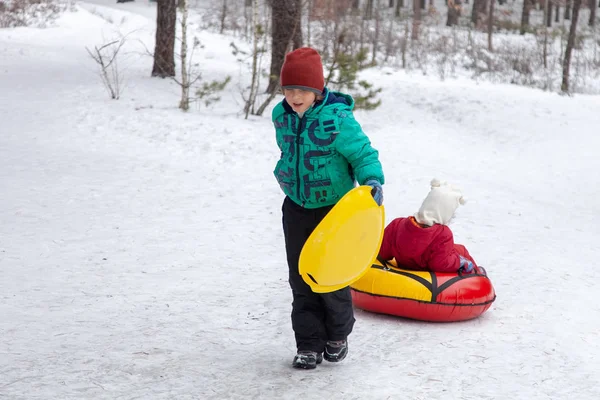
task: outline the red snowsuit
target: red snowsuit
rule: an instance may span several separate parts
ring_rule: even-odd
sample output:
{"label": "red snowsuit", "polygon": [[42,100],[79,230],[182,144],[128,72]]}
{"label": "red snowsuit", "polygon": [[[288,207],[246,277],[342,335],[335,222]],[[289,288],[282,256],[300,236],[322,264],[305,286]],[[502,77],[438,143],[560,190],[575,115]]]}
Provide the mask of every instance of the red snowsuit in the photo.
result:
{"label": "red snowsuit", "polygon": [[452,232],[448,226],[437,224],[430,227],[421,227],[413,217],[395,219],[385,228],[383,240],[379,255],[382,259],[387,260],[395,259],[399,267],[416,270],[427,270],[437,272],[456,272],[460,267],[460,255],[473,261],[475,267],[475,262],[463,245],[454,243]]}

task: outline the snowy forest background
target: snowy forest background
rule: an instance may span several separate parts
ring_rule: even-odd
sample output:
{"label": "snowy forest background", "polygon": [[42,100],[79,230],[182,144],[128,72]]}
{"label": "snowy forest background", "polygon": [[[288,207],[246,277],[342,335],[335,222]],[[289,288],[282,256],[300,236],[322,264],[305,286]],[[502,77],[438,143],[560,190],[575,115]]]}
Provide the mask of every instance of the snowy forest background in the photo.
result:
{"label": "snowy forest background", "polygon": [[[416,0],[412,2],[403,0],[225,0],[212,1],[192,0],[168,1],[158,0],[156,41],[153,48],[137,49],[155,59],[151,76],[172,77],[181,88],[180,108],[187,111],[193,102],[209,104],[219,99],[218,94],[230,82],[230,77],[215,81],[202,81],[202,72],[194,58],[195,51],[203,46],[195,35],[201,29],[234,36],[229,48],[242,67],[252,71],[251,80],[239,90],[244,101],[243,113],[261,115],[278,93],[278,74],[286,52],[302,46],[313,46],[321,52],[326,66],[326,84],[334,89],[348,91],[355,96],[358,108],[372,109],[380,104],[377,83],[360,78],[360,71],[373,67],[388,67],[412,71],[445,79],[459,76],[499,83],[509,83],[565,93],[600,94],[600,39],[596,22],[597,0],[547,0],[533,1],[479,0]],[[47,27],[62,12],[75,6],[73,0],[0,0],[0,27],[30,26]],[[88,52],[97,63],[104,84],[111,98],[118,99],[122,90],[122,75],[119,59],[130,33],[119,29],[119,21],[110,21],[116,28],[113,35]]]}

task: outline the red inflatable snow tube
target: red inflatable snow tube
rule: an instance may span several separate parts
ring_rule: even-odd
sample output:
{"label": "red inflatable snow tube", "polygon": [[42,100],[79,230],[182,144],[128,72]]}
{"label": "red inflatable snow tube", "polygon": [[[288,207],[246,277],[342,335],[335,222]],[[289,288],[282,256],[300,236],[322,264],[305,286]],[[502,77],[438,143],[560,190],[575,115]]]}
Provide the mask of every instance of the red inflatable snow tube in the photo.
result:
{"label": "red inflatable snow tube", "polygon": [[369,311],[426,321],[447,322],[468,320],[479,316],[489,309],[496,297],[493,286],[484,269],[479,267],[476,272],[471,274],[451,273],[437,273],[426,271],[415,271],[402,269],[395,266],[393,262],[383,262],[377,261],[361,279],[351,285],[353,302],[356,307]]}

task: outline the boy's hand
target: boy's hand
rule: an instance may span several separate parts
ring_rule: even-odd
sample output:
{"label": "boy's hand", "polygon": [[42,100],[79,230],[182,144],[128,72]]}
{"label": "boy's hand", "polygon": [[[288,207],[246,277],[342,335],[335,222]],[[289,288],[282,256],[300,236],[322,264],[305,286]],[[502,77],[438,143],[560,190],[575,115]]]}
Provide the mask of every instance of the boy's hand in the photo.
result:
{"label": "boy's hand", "polygon": [[372,179],[365,182],[365,185],[371,186],[372,188],[371,193],[374,199],[378,206],[381,206],[383,201],[383,194],[382,185],[376,180]]}

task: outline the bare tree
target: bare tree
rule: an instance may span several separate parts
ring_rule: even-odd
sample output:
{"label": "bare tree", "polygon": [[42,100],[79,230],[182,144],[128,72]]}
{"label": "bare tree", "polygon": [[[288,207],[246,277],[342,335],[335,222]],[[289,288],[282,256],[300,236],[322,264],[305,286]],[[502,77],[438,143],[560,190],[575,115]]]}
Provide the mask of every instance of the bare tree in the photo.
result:
{"label": "bare tree", "polygon": [[458,24],[460,13],[461,8],[460,4],[460,0],[455,2],[455,0],[447,0],[447,17],[446,26],[453,26]]}
{"label": "bare tree", "polygon": [[379,4],[376,4],[377,7],[375,13],[375,31],[373,36],[372,47],[372,63],[375,63],[379,45],[379,39],[381,28],[381,14],[379,11]]}
{"label": "bare tree", "polygon": [[571,14],[572,0],[566,0],[564,16],[563,18],[566,20],[568,20],[571,18]]}
{"label": "bare tree", "polygon": [[521,20],[520,34],[523,35],[526,33],[526,29],[529,27],[530,21],[530,12],[533,7],[533,1],[531,0],[523,0],[523,6]]}
{"label": "bare tree", "polygon": [[260,36],[260,26],[258,22],[258,0],[253,0],[253,25],[254,29],[253,40],[253,47],[252,70],[252,79],[250,89],[250,93],[244,109],[245,115],[245,119],[247,119],[251,110],[254,105],[258,89],[257,87],[258,71],[258,43]]}
{"label": "bare tree", "polygon": [[404,36],[401,41],[401,52],[402,68],[405,69],[407,68],[407,54],[409,31],[409,21],[410,20],[406,19],[404,29]]}
{"label": "bare tree", "polygon": [[547,27],[551,27],[552,25],[552,14],[553,6],[554,2],[551,0],[547,0],[546,4],[545,2],[545,7],[546,25]]}
{"label": "bare tree", "polygon": [[[543,57],[543,63],[544,69],[548,69],[548,32],[549,34],[548,28],[549,28],[548,24],[545,24],[544,29],[543,52],[542,59]],[[551,0],[545,0],[544,7],[544,15],[547,21],[548,14],[551,9],[552,5],[551,4]]]}
{"label": "bare tree", "polygon": [[494,10],[495,0],[490,0],[490,5],[488,19],[488,50],[493,53],[493,46],[492,39],[494,23],[493,22],[494,14]]}
{"label": "bare tree", "polygon": [[485,17],[487,13],[488,4],[488,0],[474,0],[471,17],[471,21],[475,27],[480,28]]}
{"label": "bare tree", "polygon": [[302,0],[272,0],[272,28],[271,26],[272,38],[271,67],[270,68],[269,83],[266,92],[271,94],[278,88],[280,71],[284,61],[285,55],[289,48],[295,49],[302,46],[302,29],[301,25],[302,5]]}
{"label": "bare tree", "polygon": [[385,47],[385,61],[386,63],[394,50],[395,52],[393,41],[394,43],[395,21],[395,17],[392,13],[389,18],[389,24],[386,36]]}
{"label": "bare tree", "polygon": [[415,41],[418,40],[419,36],[420,27],[421,19],[421,0],[413,0],[413,20],[411,36],[411,40]]}
{"label": "bare tree", "polygon": [[591,0],[589,1],[590,13],[588,25],[593,27],[594,26],[595,26],[596,13],[597,5],[596,7],[597,0]]}
{"label": "bare tree", "polygon": [[[477,11],[479,6],[479,2],[483,0],[473,0],[473,4],[471,12],[471,24],[472,22],[473,26],[476,26],[477,20]],[[523,0],[525,1],[527,0]]]}
{"label": "bare tree", "polygon": [[172,0],[157,0],[157,22],[153,69],[152,76],[165,77],[171,77],[175,76],[174,48],[175,44],[176,12],[176,3]]}
{"label": "bare tree", "polygon": [[567,45],[563,62],[563,69],[561,89],[562,93],[569,93],[569,83],[570,65],[572,53],[575,42],[577,25],[579,12],[581,7],[582,0],[573,0],[573,11],[571,23],[569,33]]}
{"label": "bare tree", "polygon": [[397,0],[396,6],[395,10],[394,15],[396,18],[399,18],[401,14],[401,8],[404,7],[404,0]]}
{"label": "bare tree", "polygon": [[310,14],[313,9],[314,5],[313,4],[313,0],[306,0],[308,1],[308,5],[309,15],[307,23],[307,35],[306,40],[307,46],[311,46],[312,35],[311,26],[311,14]]}
{"label": "bare tree", "polygon": [[179,108],[185,111],[189,110],[190,97],[189,92],[192,82],[190,82],[189,72],[187,61],[187,49],[188,45],[187,36],[188,1],[189,0],[179,0],[181,3],[181,36],[181,51],[180,55],[181,67],[181,88],[182,90]]}
{"label": "bare tree", "polygon": [[225,27],[226,15],[227,17],[228,9],[227,0],[223,0],[223,3],[221,11],[220,24],[220,34],[223,34]]}
{"label": "bare tree", "polygon": [[374,0],[367,0],[365,8],[364,19],[369,20],[370,20],[373,18]]}

